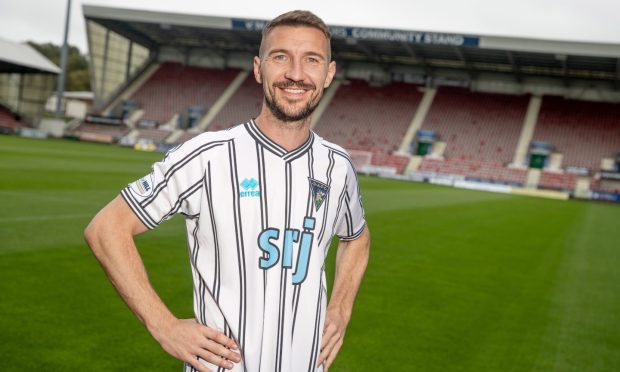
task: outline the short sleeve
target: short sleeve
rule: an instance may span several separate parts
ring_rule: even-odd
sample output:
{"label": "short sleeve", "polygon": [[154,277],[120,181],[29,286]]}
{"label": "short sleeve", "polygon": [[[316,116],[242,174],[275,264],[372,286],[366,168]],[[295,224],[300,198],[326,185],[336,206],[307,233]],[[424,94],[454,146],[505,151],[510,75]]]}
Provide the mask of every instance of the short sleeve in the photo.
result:
{"label": "short sleeve", "polygon": [[121,191],[121,195],[136,215],[150,230],[179,212],[187,215],[194,215],[199,214],[201,190],[203,186],[204,170],[201,164],[199,156],[184,145],[168,152],[162,161],[153,164],[151,173],[130,184]]}
{"label": "short sleeve", "polygon": [[341,200],[335,233],[341,240],[348,241],[357,239],[362,233],[366,224],[365,220],[363,207],[356,173],[352,165],[348,163],[348,168],[343,193]]}

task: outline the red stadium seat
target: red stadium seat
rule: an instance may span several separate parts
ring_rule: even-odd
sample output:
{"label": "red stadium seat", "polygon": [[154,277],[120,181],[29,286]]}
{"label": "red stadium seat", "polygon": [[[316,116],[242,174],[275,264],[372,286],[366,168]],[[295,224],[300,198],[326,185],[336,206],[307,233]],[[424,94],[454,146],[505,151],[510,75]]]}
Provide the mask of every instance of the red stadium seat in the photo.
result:
{"label": "red stadium seat", "polygon": [[188,66],[177,63],[168,62],[161,65],[157,70],[136,92],[131,98],[137,102],[144,111],[142,119],[155,121],[161,124],[168,122],[176,114],[183,113],[189,106],[199,106],[208,110],[240,71],[236,69],[228,69],[220,70],[201,67]]}
{"label": "red stadium seat", "polygon": [[215,131],[229,128],[237,124],[245,122],[251,118],[256,117],[260,111],[262,103],[263,95],[262,87],[255,80],[253,74],[249,74],[242,84],[214,119],[207,129],[210,131]]}
{"label": "red stadium seat", "polygon": [[593,171],[600,170],[601,158],[612,158],[620,148],[620,105],[611,103],[571,100],[553,96],[544,96],[542,105],[536,129],[533,136],[533,140],[548,142],[559,152],[563,154],[563,167],[571,166],[588,168]]}
{"label": "red stadium seat", "polygon": [[438,135],[440,141],[444,141],[447,145],[444,154],[445,158],[457,158],[506,164],[512,161],[516,148],[530,96],[521,96],[471,92],[466,89],[459,88],[441,87],[438,91],[421,129],[434,130]]}
{"label": "red stadium seat", "polygon": [[316,132],[327,140],[334,142],[350,150],[360,150],[373,152],[372,165],[396,167],[398,173],[402,173],[409,162],[409,156],[392,154],[398,149],[418,106],[423,94],[416,85],[400,83],[394,83],[381,87],[370,86],[367,82],[359,80],[352,80],[341,85],[315,128]]}

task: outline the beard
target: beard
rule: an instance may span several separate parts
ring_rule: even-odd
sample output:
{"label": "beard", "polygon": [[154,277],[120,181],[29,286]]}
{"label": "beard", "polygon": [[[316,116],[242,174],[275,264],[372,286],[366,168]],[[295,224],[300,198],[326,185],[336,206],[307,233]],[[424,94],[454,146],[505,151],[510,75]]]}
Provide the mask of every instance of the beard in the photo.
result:
{"label": "beard", "polygon": [[309,117],[317,107],[320,100],[320,96],[310,99],[305,106],[300,109],[293,112],[289,109],[285,108],[282,103],[277,100],[275,96],[275,89],[284,89],[292,87],[303,89],[314,90],[316,89],[315,85],[290,81],[286,82],[273,83],[273,94],[264,94],[266,104],[274,116],[279,120],[283,122],[296,122],[301,121]]}

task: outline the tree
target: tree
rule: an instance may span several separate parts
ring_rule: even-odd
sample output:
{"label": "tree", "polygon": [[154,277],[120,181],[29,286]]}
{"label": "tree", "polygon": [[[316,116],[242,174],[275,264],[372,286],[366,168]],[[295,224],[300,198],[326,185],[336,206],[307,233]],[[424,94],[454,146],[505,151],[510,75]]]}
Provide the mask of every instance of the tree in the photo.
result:
{"label": "tree", "polygon": [[[90,91],[89,66],[89,62],[85,55],[81,54],[80,50],[74,46],[69,46],[67,57],[67,75],[65,85],[65,91]],[[40,44],[30,41],[27,43],[42,54],[51,61],[60,67],[61,46],[58,46],[51,43]]]}

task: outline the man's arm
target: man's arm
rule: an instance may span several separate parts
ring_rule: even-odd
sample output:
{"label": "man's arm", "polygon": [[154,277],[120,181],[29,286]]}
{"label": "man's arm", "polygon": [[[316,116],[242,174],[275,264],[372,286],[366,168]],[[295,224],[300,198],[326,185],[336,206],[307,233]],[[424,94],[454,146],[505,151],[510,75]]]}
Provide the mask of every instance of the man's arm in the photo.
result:
{"label": "man's arm", "polygon": [[345,332],[350,319],[354,302],[368,263],[370,243],[370,236],[369,231],[367,226],[358,239],[351,241],[341,241],[338,246],[336,260],[336,267],[334,283],[330,300],[328,304],[325,321],[321,346],[321,352],[318,359],[317,366],[323,363],[325,372],[333,362],[343,343]]}
{"label": "man's arm", "polygon": [[132,237],[147,230],[121,196],[117,196],[94,217],[84,232],[85,239],[121,297],[167,353],[187,363],[199,371],[210,371],[198,361],[197,357],[224,368],[232,369],[233,363],[241,360],[239,354],[232,351],[237,349],[235,342],[220,332],[199,324],[194,319],[180,320],[174,316],[159,297],[150,283],[142,261]]}

